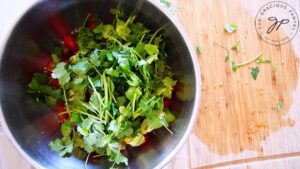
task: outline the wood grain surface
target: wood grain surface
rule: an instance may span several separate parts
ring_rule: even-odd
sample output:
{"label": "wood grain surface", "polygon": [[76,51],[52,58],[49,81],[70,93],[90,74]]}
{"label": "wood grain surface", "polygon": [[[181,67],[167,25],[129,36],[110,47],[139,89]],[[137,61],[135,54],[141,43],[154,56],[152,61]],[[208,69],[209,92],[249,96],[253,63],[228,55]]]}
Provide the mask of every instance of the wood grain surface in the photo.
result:
{"label": "wood grain surface", "polygon": [[[254,22],[256,14],[263,5],[272,1],[268,0],[192,0],[176,0],[177,10],[176,14],[193,42],[194,46],[200,46],[202,51],[198,58],[201,68],[201,77],[203,82],[201,107],[195,127],[188,141],[182,150],[166,168],[211,168],[237,166],[241,165],[241,168],[270,168],[293,169],[300,168],[300,137],[299,133],[300,129],[300,95],[299,74],[300,38],[299,34],[289,43],[278,46],[271,45],[263,41],[256,31]],[[231,69],[231,63],[225,63],[226,52],[225,48],[230,49],[236,42],[240,42],[240,52],[229,50],[230,60],[239,63],[250,60],[260,53],[264,54],[261,58],[273,60],[271,64],[256,64],[255,62],[240,68],[235,74]],[[224,24],[236,23],[239,28],[234,34],[224,32]],[[300,14],[300,1],[291,0],[284,1],[294,7],[296,11]],[[259,65],[260,71],[257,80],[253,80],[250,69]],[[268,163],[261,165],[257,165],[265,161],[280,161],[287,158],[289,162]],[[276,109],[278,103],[282,103],[282,109]],[[284,30],[279,29],[277,34],[285,34]],[[254,165],[244,165],[249,163]],[[184,161],[189,158],[188,162]]]}

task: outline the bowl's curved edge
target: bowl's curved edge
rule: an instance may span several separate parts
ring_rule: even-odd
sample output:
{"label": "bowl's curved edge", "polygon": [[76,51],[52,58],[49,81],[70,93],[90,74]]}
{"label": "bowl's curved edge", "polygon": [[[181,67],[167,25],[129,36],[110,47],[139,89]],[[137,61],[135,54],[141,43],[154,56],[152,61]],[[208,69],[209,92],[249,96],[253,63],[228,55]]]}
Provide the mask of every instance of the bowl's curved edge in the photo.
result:
{"label": "bowl's curved edge", "polygon": [[[195,70],[196,91],[196,95],[191,121],[184,135],[177,146],[173,150],[162,162],[155,167],[155,169],[160,169],[166,165],[181,149],[185,143],[189,136],[195,123],[197,118],[200,105],[201,96],[201,92],[200,88],[202,83],[200,76],[200,68],[195,51],[191,42],[187,34],[184,29],[179,22],[177,18],[176,18],[160,4],[155,0],[147,0],[166,15],[173,23],[177,28],[186,43],[192,58],[194,70]],[[15,139],[10,132],[6,123],[3,116],[1,104],[0,102],[0,122],[3,127],[6,134],[14,146],[21,155],[36,168],[41,169],[46,169],[35,161],[31,159],[31,157],[24,151],[22,149],[17,143]],[[13,21],[15,22],[11,24],[13,29],[25,13],[35,5],[39,1],[33,1],[22,11],[20,12],[18,17]],[[0,66],[1,64],[1,58],[4,52],[4,48],[13,30],[12,28],[3,38],[3,42],[0,46]]]}
{"label": "bowl's curved edge", "polygon": [[179,152],[186,142],[191,132],[196,121],[198,116],[198,112],[200,108],[201,92],[200,88],[202,84],[201,80],[200,65],[199,65],[196,53],[191,41],[186,32],[180,23],[179,20],[157,1],[155,0],[147,0],[166,15],[176,27],[182,36],[184,40],[184,41],[187,45],[190,54],[191,54],[196,80],[195,78],[196,84],[196,89],[195,91],[196,95],[191,120],[188,127],[179,143],[177,145],[167,157],[154,168],[156,169],[160,169],[164,167],[168,162],[170,162],[173,157]]}
{"label": "bowl's curved edge", "polygon": [[[35,161],[24,151],[23,150],[16,141],[15,139],[9,130],[5,120],[4,120],[2,108],[1,103],[0,101],[0,122],[3,127],[5,133],[8,137],[11,142],[18,152],[32,165],[36,168],[41,169],[45,169],[45,168]],[[28,5],[21,11],[20,11],[18,15],[14,21],[12,21],[11,28],[9,31],[7,31],[2,39],[2,44],[0,44],[0,65],[1,67],[2,56],[4,52],[5,45],[6,45],[9,39],[9,38],[13,31],[13,29],[21,19],[27,11],[28,11],[35,6],[34,5],[38,3],[38,1],[32,1],[28,3]],[[1,96],[0,94],[0,98],[1,100]]]}

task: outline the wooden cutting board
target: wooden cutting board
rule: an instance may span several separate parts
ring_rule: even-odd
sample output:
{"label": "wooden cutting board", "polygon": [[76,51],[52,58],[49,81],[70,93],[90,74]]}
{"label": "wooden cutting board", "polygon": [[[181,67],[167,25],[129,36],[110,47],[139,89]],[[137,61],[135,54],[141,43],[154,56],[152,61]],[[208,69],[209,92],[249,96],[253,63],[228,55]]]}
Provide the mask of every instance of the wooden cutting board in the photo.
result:
{"label": "wooden cutting board", "polygon": [[[300,168],[300,88],[299,81],[300,35],[299,31],[289,43],[277,46],[267,43],[258,35],[255,25],[255,18],[260,8],[272,1],[266,0],[176,0],[176,14],[195,46],[200,46],[202,51],[198,58],[201,69],[201,75],[203,83],[201,109],[194,129],[182,151],[164,168],[214,168],[234,165],[238,168],[267,168],[296,169]],[[260,64],[252,63],[240,68],[234,73],[231,69],[231,60],[240,63],[250,60],[260,53],[264,54],[261,58],[273,60],[268,64]],[[229,50],[230,61],[226,63],[225,59],[227,51],[223,48],[231,48],[235,42],[240,42],[240,52]],[[224,24],[236,23],[239,28],[235,33],[229,34],[224,31]],[[300,0],[283,0],[290,5],[300,14]],[[251,77],[251,68],[257,66],[261,69],[256,81]],[[277,31],[283,35],[290,33],[282,26]],[[271,160],[276,162],[267,163]],[[276,17],[279,14],[275,12]]]}

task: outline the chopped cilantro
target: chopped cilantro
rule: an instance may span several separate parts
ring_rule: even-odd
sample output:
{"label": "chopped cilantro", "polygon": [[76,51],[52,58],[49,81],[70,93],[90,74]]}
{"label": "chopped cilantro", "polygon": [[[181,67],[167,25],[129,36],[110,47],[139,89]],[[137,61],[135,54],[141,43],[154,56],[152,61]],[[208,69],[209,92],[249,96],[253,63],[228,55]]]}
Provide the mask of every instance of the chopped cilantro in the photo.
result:
{"label": "chopped cilantro", "polygon": [[62,85],[63,85],[67,83],[68,81],[69,83],[70,77],[70,76],[68,72],[65,68],[65,64],[66,65],[64,62],[60,62],[62,63],[57,64],[55,68],[54,68],[52,73],[51,76],[54,79],[58,79],[61,86]]}
{"label": "chopped cilantro", "polygon": [[255,66],[257,67],[251,69],[251,74],[253,79],[256,80],[258,75],[258,74],[260,71],[259,67]]}
{"label": "chopped cilantro", "polygon": [[230,58],[229,54],[229,50],[227,50],[225,58],[225,62],[228,62]]}
{"label": "chopped cilantro", "polygon": [[233,60],[232,63],[232,68],[233,72],[236,72],[238,68],[238,66]]}
{"label": "chopped cilantro", "polygon": [[[59,113],[60,116],[69,115],[61,125],[61,131],[62,137],[50,142],[49,147],[61,156],[70,155],[80,147],[87,155],[87,161],[91,153],[97,153],[99,156],[106,155],[110,161],[117,165],[122,163],[128,166],[128,158],[121,153],[121,144],[125,143],[132,146],[139,146],[145,142],[144,134],[156,129],[164,127],[171,133],[173,132],[168,128],[171,122],[175,120],[175,117],[169,109],[163,106],[163,102],[164,98],[172,98],[173,93],[173,89],[177,82],[174,78],[171,69],[167,64],[168,57],[165,50],[165,45],[164,36],[159,34],[159,30],[154,33],[145,28],[141,23],[135,21],[135,16],[126,17],[122,10],[114,9],[110,11],[114,15],[115,21],[110,24],[105,24],[99,18],[93,29],[89,29],[86,22],[71,35],[75,37],[79,50],[71,56],[68,62],[62,62],[61,54],[62,50],[56,47],[52,55],[55,64],[50,77],[45,73],[35,73],[31,81],[28,85],[28,92],[39,98],[51,107],[57,106],[59,101],[64,101],[64,108],[66,109]],[[57,79],[59,83],[56,90],[49,84],[49,80]]]}
{"label": "chopped cilantro", "polygon": [[276,110],[279,111],[282,109],[283,109],[283,103],[282,102],[278,102],[276,106]]}
{"label": "chopped cilantro", "polygon": [[235,24],[226,24],[224,27],[225,29],[228,33],[232,33],[236,31],[238,28],[239,27]]}
{"label": "chopped cilantro", "polygon": [[168,7],[172,6],[171,5],[171,4],[170,0],[160,0],[161,3]]}
{"label": "chopped cilantro", "polygon": [[201,46],[196,46],[196,50],[198,55],[202,55],[202,51],[200,47]]}
{"label": "chopped cilantro", "polygon": [[230,49],[233,50],[234,50],[238,52],[240,51],[240,42],[235,42],[232,48]]}

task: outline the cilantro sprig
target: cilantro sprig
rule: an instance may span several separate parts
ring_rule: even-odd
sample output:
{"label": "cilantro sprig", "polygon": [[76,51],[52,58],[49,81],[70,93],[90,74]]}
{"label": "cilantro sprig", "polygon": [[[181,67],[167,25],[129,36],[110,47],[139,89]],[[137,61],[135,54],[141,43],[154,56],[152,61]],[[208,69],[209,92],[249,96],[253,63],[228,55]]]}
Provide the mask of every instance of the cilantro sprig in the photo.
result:
{"label": "cilantro sprig", "polygon": [[[76,154],[78,151],[86,153],[86,163],[93,152],[101,156],[106,155],[112,163],[112,168],[116,165],[124,164],[128,166],[128,160],[126,156],[122,154],[122,147],[126,144],[134,147],[139,146],[145,142],[145,134],[162,127],[173,133],[169,128],[170,123],[175,120],[175,116],[171,112],[168,107],[164,107],[163,100],[167,98],[171,99],[174,87],[177,83],[170,68],[166,63],[167,57],[165,50],[164,38],[160,31],[153,32],[145,28],[143,24],[135,21],[135,16],[125,17],[125,13],[118,9],[111,10],[115,17],[113,24],[106,24],[97,18],[97,25],[91,29],[86,26],[86,20],[82,26],[72,33],[76,37],[79,50],[72,55],[68,62],[62,60],[62,52],[57,47],[52,55],[54,62],[54,67],[49,78],[47,73],[36,73],[28,86],[28,92],[34,95],[48,104],[53,107],[59,102],[63,101],[65,110],[58,115],[68,114],[69,118],[64,121],[61,125],[61,131],[62,137],[55,140],[51,141],[49,145],[51,149],[63,157],[69,154]],[[55,89],[49,85],[48,78],[59,81],[59,87]]]}

